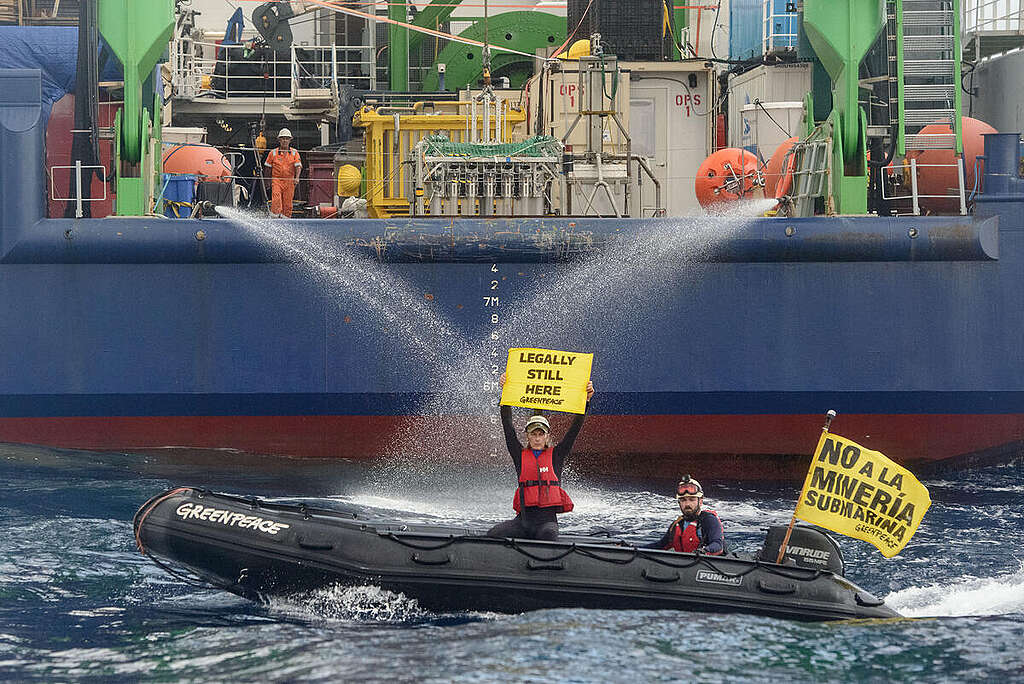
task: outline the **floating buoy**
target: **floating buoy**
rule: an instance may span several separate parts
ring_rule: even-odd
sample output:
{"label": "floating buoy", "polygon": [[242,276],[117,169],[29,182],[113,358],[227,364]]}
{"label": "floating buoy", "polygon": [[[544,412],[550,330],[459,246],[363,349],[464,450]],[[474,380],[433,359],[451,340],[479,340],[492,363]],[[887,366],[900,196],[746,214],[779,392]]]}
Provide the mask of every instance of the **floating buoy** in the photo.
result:
{"label": "floating buoy", "polygon": [[759,169],[758,158],[751,152],[737,148],[725,148],[714,153],[705,159],[698,169],[695,184],[695,192],[699,203],[704,207],[751,197],[759,186],[763,185],[764,181]]}
{"label": "floating buoy", "polygon": [[787,156],[799,138],[794,136],[787,139],[780,144],[767,162],[764,175],[765,181],[765,197],[778,199],[788,194],[792,185],[793,173],[795,166],[795,159],[794,155]]}
{"label": "floating buoy", "polygon": [[356,166],[350,164],[346,164],[339,167],[337,173],[337,194],[342,197],[359,196],[362,179],[362,175],[360,171]]}
{"label": "floating buoy", "polygon": [[231,180],[232,170],[229,161],[216,147],[202,143],[164,144],[162,161],[164,173],[177,174],[195,174],[202,180],[227,182]]}

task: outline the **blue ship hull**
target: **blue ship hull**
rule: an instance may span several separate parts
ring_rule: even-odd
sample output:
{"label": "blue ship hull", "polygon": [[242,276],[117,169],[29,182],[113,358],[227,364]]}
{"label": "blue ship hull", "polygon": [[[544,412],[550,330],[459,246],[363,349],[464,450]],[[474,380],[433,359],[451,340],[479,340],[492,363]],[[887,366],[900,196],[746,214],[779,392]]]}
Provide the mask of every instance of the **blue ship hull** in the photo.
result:
{"label": "blue ship hull", "polygon": [[[119,451],[171,445],[323,457],[371,457],[393,446],[393,434],[438,417],[465,432],[468,452],[494,447],[492,385],[508,347],[539,346],[594,352],[597,397],[579,445],[583,469],[672,476],[685,466],[713,475],[760,479],[800,475],[826,409],[840,411],[835,430],[913,467],[954,467],[1019,457],[1024,437],[1024,193],[1016,176],[1017,144],[1003,139],[999,164],[995,139],[975,217],[757,219],[706,247],[668,250],[645,260],[645,247],[666,234],[706,236],[710,219],[617,220],[295,221],[288,228],[304,245],[268,244],[232,222],[118,218],[86,220],[41,219],[42,175],[20,159],[38,159],[41,134],[11,124],[28,105],[15,103],[0,111],[0,388],[0,440]],[[379,264],[381,279],[358,295],[303,261],[307,244],[330,255],[357,254],[331,266],[340,273],[353,264]],[[420,319],[448,321],[454,338],[417,330]],[[634,273],[606,256],[622,250],[643,265]],[[568,278],[576,287],[549,287],[556,278]],[[450,393],[469,400],[437,402]]]}

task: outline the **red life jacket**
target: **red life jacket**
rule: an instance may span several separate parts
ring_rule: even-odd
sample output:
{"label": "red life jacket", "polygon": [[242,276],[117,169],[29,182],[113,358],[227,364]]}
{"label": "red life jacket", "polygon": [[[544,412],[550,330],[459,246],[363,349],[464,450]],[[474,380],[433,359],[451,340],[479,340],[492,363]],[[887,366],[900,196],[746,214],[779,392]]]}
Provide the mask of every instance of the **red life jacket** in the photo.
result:
{"label": "red life jacket", "polygon": [[711,509],[703,508],[695,521],[686,521],[680,516],[673,524],[674,530],[671,548],[678,552],[691,553],[697,550],[701,545],[701,540],[698,535],[698,529],[701,513],[706,512],[713,515],[718,518],[717,513]]}
{"label": "red life jacket", "polygon": [[549,446],[538,456],[534,456],[533,450],[529,448],[523,449],[521,455],[521,465],[519,477],[519,485],[514,495],[513,508],[516,513],[527,507],[554,508],[556,512],[569,512],[573,510],[573,503],[568,495],[561,487],[553,467],[553,450]]}

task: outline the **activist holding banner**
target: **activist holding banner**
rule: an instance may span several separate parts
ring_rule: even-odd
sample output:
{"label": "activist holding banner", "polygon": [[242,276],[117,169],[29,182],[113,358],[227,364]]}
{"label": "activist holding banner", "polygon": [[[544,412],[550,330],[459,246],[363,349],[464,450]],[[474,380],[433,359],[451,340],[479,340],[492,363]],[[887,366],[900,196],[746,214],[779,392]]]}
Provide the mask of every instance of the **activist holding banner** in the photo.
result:
{"label": "activist holding banner", "polygon": [[676,486],[676,499],[681,513],[659,540],[642,548],[669,550],[687,553],[701,552],[710,555],[720,555],[725,553],[726,549],[723,526],[716,512],[703,506],[704,492],[699,482],[687,474]]}
{"label": "activist holding banner", "polygon": [[[511,406],[503,403],[499,409],[507,447],[516,470],[518,483],[513,499],[513,507],[517,517],[494,525],[486,534],[492,537],[534,539],[557,542],[558,536],[557,513],[572,511],[573,502],[560,486],[563,465],[584,422],[586,407],[595,392],[592,382],[586,380],[584,411],[577,414],[562,440],[556,445],[551,445],[550,424],[544,416],[532,415],[526,423],[527,442],[525,446],[520,442],[512,422]],[[501,387],[505,387],[506,375],[502,374],[499,379]]]}

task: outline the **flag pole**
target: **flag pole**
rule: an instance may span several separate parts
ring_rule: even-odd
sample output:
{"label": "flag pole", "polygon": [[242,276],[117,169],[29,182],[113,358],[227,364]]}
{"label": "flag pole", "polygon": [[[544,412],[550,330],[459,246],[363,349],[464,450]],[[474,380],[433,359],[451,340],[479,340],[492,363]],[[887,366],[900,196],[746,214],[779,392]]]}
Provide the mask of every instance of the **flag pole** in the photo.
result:
{"label": "flag pole", "polygon": [[[777,557],[776,564],[781,564],[783,560],[796,520],[795,509],[792,515],[783,540]],[[826,414],[825,423],[822,428],[822,433],[828,433],[830,428],[830,424],[837,414],[835,410],[829,409]],[[804,497],[804,488],[802,488],[797,503]]]}

